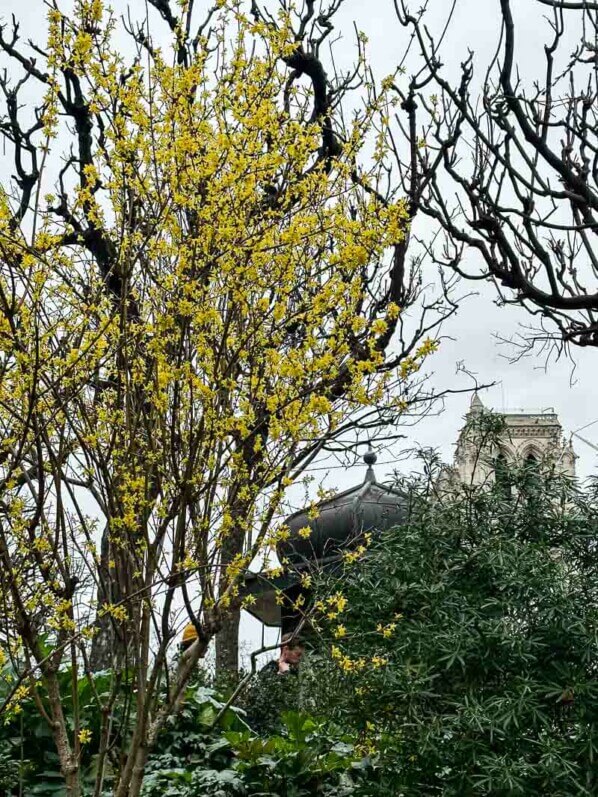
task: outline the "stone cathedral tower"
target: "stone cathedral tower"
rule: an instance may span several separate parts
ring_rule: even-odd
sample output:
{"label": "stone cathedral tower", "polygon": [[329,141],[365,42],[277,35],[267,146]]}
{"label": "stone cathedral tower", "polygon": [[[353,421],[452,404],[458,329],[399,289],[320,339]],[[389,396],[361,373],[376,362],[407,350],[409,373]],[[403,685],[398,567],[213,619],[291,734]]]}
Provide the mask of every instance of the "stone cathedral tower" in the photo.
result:
{"label": "stone cathedral tower", "polygon": [[454,462],[449,479],[468,484],[482,484],[494,481],[495,463],[502,458],[508,464],[521,464],[531,461],[553,464],[563,475],[574,477],[576,456],[570,442],[566,441],[557,414],[552,410],[538,412],[498,413],[504,418],[506,429],[498,444],[480,452],[479,447],[468,433],[468,421],[484,411],[484,406],[476,391],[473,396],[464,427],[461,431],[456,446]]}

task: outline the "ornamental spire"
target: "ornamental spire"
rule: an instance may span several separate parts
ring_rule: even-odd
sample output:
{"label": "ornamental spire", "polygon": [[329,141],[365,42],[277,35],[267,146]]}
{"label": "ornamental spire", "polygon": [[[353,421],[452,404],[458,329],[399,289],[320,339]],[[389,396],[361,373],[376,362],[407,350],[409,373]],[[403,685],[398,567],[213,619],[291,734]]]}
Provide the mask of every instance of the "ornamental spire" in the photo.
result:
{"label": "ornamental spire", "polygon": [[470,407],[470,413],[478,413],[483,412],[484,406],[478,394],[478,390],[475,390],[471,400]]}
{"label": "ornamental spire", "polygon": [[377,456],[375,452],[372,447],[371,441],[368,441],[368,449],[365,454],[363,458],[364,462],[368,467],[365,478],[364,482],[375,482],[375,475],[373,470],[373,466],[377,460]]}

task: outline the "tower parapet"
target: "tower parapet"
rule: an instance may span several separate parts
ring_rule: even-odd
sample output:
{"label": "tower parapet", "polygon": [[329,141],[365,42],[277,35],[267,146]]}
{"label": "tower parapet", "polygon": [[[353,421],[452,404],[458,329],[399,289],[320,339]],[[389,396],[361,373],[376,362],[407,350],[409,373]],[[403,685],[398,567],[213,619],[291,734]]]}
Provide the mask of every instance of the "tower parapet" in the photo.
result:
{"label": "tower parapet", "polygon": [[477,392],[472,397],[471,404],[457,442],[451,476],[462,484],[479,485],[494,481],[497,460],[502,459],[507,466],[522,465],[530,461],[552,465],[564,476],[575,477],[575,463],[577,458],[570,441],[566,440],[557,413],[551,408],[540,410],[521,410],[495,413],[503,422],[502,432],[490,442],[486,443],[472,430],[476,427],[475,420],[486,410]]}

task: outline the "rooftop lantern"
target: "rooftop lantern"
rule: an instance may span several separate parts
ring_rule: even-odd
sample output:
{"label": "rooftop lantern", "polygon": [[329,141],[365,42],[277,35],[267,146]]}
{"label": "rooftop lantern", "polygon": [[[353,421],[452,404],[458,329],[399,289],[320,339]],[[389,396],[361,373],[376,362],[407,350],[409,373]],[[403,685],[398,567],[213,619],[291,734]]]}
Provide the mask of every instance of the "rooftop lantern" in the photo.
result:
{"label": "rooftop lantern", "polygon": [[[407,501],[404,494],[376,481],[373,467],[377,459],[375,452],[370,447],[363,458],[367,468],[364,481],[357,485],[317,504],[318,516],[313,519],[306,508],[289,516],[285,522],[291,535],[277,546],[277,554],[281,562],[285,562],[285,574],[272,578],[266,573],[247,573],[242,594],[254,594],[255,602],[246,609],[265,625],[282,628],[282,634],[296,630],[304,612],[295,608],[299,596],[303,594],[303,607],[309,605],[310,591],[301,585],[301,576],[307,572],[324,570],[330,572],[342,564],[343,554],[359,546],[367,532],[383,531],[402,524],[406,516]],[[281,592],[283,597],[282,603],[277,597]],[[306,526],[311,532],[305,535]]]}

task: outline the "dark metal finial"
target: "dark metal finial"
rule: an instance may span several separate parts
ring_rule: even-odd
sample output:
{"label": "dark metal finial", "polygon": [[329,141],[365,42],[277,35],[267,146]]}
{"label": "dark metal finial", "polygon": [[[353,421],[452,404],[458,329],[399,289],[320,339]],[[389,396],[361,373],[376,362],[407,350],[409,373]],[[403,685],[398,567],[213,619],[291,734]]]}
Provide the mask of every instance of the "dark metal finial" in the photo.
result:
{"label": "dark metal finial", "polygon": [[363,459],[365,463],[368,467],[365,478],[365,482],[375,482],[375,477],[372,465],[373,466],[377,460],[377,456],[374,450],[372,449],[371,442],[368,442],[368,449],[364,455]]}
{"label": "dark metal finial", "polygon": [[373,466],[377,460],[377,456],[375,452],[370,448],[364,455],[363,459],[365,463],[369,466]]}

